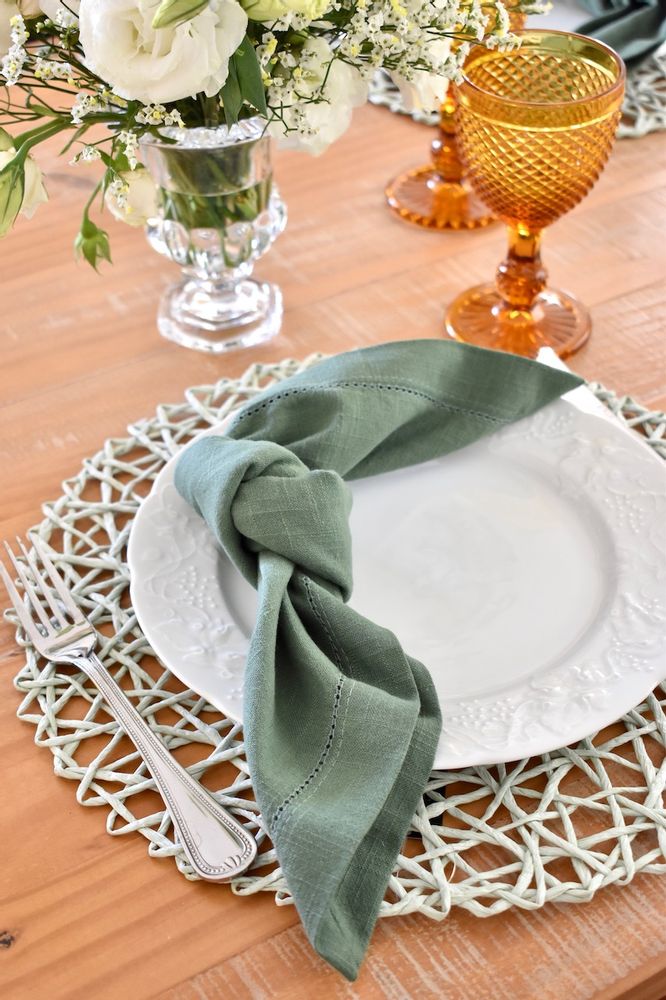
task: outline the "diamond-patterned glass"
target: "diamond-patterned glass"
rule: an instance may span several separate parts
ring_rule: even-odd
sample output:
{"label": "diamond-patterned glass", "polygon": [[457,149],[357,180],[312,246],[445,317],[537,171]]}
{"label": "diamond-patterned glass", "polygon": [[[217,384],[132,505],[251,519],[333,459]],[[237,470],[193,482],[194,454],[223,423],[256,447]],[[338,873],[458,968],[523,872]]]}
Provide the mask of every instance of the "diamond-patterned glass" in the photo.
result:
{"label": "diamond-patterned glass", "polygon": [[576,205],[594,185],[609,155],[619,119],[624,90],[624,67],[618,56],[607,46],[583,36],[561,32],[522,31],[520,48],[509,51],[474,49],[466,61],[463,81],[458,89],[457,137],[467,168],[467,175],[477,195],[509,226],[509,250],[493,281],[464,291],[448,308],[445,327],[449,336],[481,346],[537,357],[541,348],[547,345],[563,357],[578,349],[590,335],[591,322],[588,310],[571,295],[548,287],[547,274],[540,257],[540,231]]}
{"label": "diamond-patterned glass", "polygon": [[545,45],[542,32],[526,32],[520,50],[511,52],[487,51],[466,63],[465,80],[459,89],[458,130],[469,176],[480,197],[508,224],[521,224],[533,231],[547,226],[578,203],[596,181],[608,157],[619,119],[622,89],[618,84],[618,63],[611,51],[582,41],[580,49],[565,43],[578,37],[549,32],[546,38],[555,40],[555,46]]}

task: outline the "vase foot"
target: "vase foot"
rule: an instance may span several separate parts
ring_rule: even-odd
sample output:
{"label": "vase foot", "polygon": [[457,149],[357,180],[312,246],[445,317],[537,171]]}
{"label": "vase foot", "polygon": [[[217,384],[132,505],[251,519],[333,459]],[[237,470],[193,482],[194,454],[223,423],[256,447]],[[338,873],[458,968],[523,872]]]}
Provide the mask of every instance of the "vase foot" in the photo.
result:
{"label": "vase foot", "polygon": [[535,358],[542,347],[550,347],[561,357],[568,356],[581,347],[590,335],[591,321],[587,309],[574,298],[561,291],[546,289],[538,295],[531,309],[511,309],[502,299],[492,282],[469,289],[456,298],[446,312],[446,333],[454,339],[479,346]]}
{"label": "vase foot", "polygon": [[486,226],[496,221],[487,207],[465,182],[446,182],[432,166],[425,166],[408,171],[399,176],[388,185],[385,192],[387,204],[403,220],[431,229],[468,230]]}
{"label": "vase foot", "polygon": [[252,279],[244,279],[232,286],[220,286],[213,282],[189,279],[168,288],[161,301],[158,316],[158,328],[163,337],[187,348],[212,353],[220,353],[255,346],[277,335],[281,327],[283,312],[282,294],[277,286],[267,282],[258,282]]}

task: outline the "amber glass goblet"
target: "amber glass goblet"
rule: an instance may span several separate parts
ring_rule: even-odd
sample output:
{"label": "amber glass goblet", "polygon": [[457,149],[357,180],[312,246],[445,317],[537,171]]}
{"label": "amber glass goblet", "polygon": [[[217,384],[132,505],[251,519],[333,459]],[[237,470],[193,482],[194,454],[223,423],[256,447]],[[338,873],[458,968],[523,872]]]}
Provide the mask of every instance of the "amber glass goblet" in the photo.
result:
{"label": "amber glass goblet", "polygon": [[[441,107],[437,136],[431,144],[431,162],[404,172],[389,183],[385,191],[387,205],[404,220],[426,228],[444,230],[468,230],[486,226],[495,220],[490,210],[475,193],[466,178],[456,133],[456,89],[451,85]],[[514,33],[524,28],[526,15],[518,8],[507,5],[510,31]]]}
{"label": "amber glass goblet", "polygon": [[521,32],[522,46],[509,52],[475,50],[466,61],[463,81],[458,88],[458,135],[472,185],[497,216],[509,226],[509,250],[492,283],[474,287],[456,298],[446,314],[446,332],[458,340],[534,357],[542,346],[550,346],[562,357],[575,351],[590,335],[590,318],[586,308],[571,296],[546,287],[547,275],[540,258],[541,231],[579,203],[597,180],[609,156],[621,111],[625,78],[623,62],[610,48],[592,39],[564,32],[533,30]]}

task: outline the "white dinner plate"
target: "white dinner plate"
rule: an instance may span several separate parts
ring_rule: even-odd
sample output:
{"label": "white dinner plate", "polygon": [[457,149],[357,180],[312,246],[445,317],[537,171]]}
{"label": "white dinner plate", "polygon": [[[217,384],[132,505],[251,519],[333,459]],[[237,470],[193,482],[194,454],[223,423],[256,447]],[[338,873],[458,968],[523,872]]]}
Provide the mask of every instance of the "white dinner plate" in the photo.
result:
{"label": "white dinner plate", "polygon": [[[435,681],[444,720],[435,766],[453,768],[515,760],[570,744],[611,723],[639,703],[666,674],[666,468],[639,439],[614,423],[559,399],[533,415],[448,456],[421,465],[353,482],[352,536],[355,584],[351,602],[355,609],[395,632],[406,651],[426,664]],[[129,546],[132,602],[141,626],[156,653],[174,674],[229,717],[241,721],[244,664],[256,610],[256,594],[218,548],[206,524],[179,495],[173,485],[177,455],[166,464],[134,520]],[[224,424],[203,433],[223,433]]]}

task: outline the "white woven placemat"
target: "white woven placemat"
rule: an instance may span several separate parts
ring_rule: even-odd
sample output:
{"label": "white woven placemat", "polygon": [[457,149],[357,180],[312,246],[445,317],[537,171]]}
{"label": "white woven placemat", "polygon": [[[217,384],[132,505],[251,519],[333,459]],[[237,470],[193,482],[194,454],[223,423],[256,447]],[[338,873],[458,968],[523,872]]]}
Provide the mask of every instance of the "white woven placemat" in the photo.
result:
{"label": "white woven placemat", "polygon": [[[666,129],[666,42],[657,52],[628,73],[622,119],[618,131],[618,137],[639,137],[651,132]],[[369,100],[374,104],[387,107],[395,113],[408,114],[415,120],[424,124],[437,125],[440,114],[417,111],[411,112],[406,110],[398,90],[385,72],[379,71],[371,82]]]}
{"label": "white woven placemat", "polygon": [[[530,910],[550,900],[578,902],[589,899],[604,885],[629,882],[637,872],[666,872],[666,813],[662,800],[666,775],[666,689],[659,689],[609,731],[542,757],[507,765],[433,773],[412,825],[412,834],[397,862],[382,909],[384,916],[420,911],[439,920],[454,906],[461,906],[481,917],[516,905]],[[252,366],[241,378],[189,389],[182,404],[159,406],[155,415],[130,427],[128,437],[109,440],[64,486],[61,498],[44,506],[44,519],[36,530],[48,542],[82,608],[108,637],[101,645],[100,655],[134,699],[145,719],[172,751],[185,746],[190,772],[214,790],[217,798],[245,821],[261,842],[256,868],[234,882],[238,894],[272,891],[278,904],[291,902],[288,889],[261,826],[252,797],[240,727],[221,716],[199,696],[183,687],[156,661],[129,605],[126,543],[134,514],[163,463],[192,436],[268,386],[316,362],[314,355],[305,361]],[[18,632],[26,660],[14,683],[23,697],[17,715],[35,727],[35,742],[52,753],[55,773],[75,783],[77,800],[84,806],[104,806],[107,831],[115,836],[138,832],[146,838],[151,857],[172,857],[186,878],[193,878],[143,764],[107,712],[99,695],[85,676],[42,662]],[[632,400],[593,386],[596,395],[630,425],[643,431],[654,450],[666,460],[666,413],[650,412]]]}

